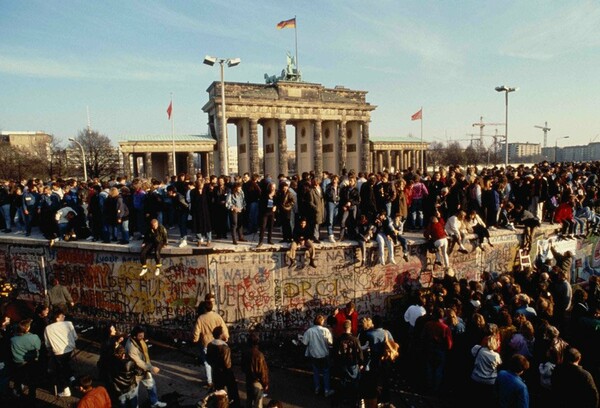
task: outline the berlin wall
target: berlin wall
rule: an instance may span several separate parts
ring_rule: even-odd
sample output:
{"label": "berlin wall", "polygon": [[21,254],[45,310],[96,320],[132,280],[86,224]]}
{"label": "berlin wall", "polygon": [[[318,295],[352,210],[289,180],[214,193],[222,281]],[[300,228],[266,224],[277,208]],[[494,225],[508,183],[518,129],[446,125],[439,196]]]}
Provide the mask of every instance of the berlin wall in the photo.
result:
{"label": "berlin wall", "polygon": [[[299,251],[297,266],[290,268],[285,261],[285,250],[243,251],[216,250],[207,252],[189,249],[189,253],[167,253],[164,258],[161,276],[155,277],[152,270],[143,277],[139,277],[140,265],[137,253],[94,246],[67,243],[51,248],[42,241],[22,240],[10,243],[0,241],[0,276],[5,277],[17,287],[20,299],[32,302],[41,302],[55,275],[68,289],[77,305],[71,312],[74,318],[89,321],[91,325],[114,320],[123,331],[139,323],[175,339],[189,340],[199,303],[209,291],[216,293],[216,309],[222,315],[234,334],[242,334],[251,329],[261,330],[264,336],[273,338],[300,331],[309,326],[317,313],[329,314],[353,299],[361,316],[378,314],[392,320],[398,302],[413,288],[430,286],[434,278],[443,278],[443,270],[434,264],[434,255],[428,252],[423,244],[411,244],[409,262],[404,262],[400,248],[395,255],[397,264],[377,265],[377,246],[369,248],[366,266],[361,266],[356,247],[347,244],[322,246],[317,251],[316,268],[305,266],[304,253]],[[452,268],[458,279],[478,280],[484,271],[498,274],[513,271],[520,241],[520,235],[505,233],[492,236],[493,248],[461,254],[455,250],[450,257]],[[582,240],[557,241],[552,231],[542,230],[536,235],[532,256],[552,257],[548,246],[552,241],[561,252],[570,250],[574,255],[572,282],[587,280],[590,274],[600,273],[600,242],[598,237]]]}

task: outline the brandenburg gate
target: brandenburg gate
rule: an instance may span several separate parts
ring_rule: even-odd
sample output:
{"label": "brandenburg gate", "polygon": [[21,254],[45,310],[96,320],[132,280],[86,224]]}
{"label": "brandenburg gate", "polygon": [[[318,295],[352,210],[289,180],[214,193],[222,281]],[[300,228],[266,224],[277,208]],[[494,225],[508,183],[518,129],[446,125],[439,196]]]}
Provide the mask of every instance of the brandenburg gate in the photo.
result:
{"label": "brandenburg gate", "polygon": [[[225,83],[226,122],[235,124],[238,156],[238,173],[261,173],[273,175],[288,174],[288,136],[286,132],[286,125],[293,125],[296,150],[296,168],[298,173],[314,170],[317,175],[324,170],[339,173],[342,169],[371,171],[371,157],[369,139],[370,113],[377,107],[366,102],[366,91],[351,90],[340,86],[330,89],[318,84],[295,81],[278,81],[273,84]],[[209,115],[209,131],[218,143],[222,143],[221,116],[221,83],[216,81],[207,88],[209,100],[202,109]],[[263,163],[259,157],[259,125],[262,126],[263,144]],[[217,148],[214,155],[216,160],[221,159],[217,153],[222,149]],[[220,167],[215,163],[214,168]]]}

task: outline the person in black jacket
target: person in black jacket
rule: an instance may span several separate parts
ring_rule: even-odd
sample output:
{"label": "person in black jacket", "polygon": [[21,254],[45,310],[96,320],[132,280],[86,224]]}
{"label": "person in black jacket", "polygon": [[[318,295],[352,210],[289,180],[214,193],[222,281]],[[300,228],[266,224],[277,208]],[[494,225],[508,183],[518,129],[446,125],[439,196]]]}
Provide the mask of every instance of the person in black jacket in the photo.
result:
{"label": "person in black jacket", "polygon": [[551,379],[551,388],[554,400],[557,408],[565,408],[575,406],[579,408],[597,408],[599,403],[599,394],[592,375],[586,370],[579,365],[581,358],[581,354],[576,348],[570,348],[566,350],[563,363],[557,365],[553,371]]}
{"label": "person in black jacket", "polygon": [[175,218],[178,222],[179,229],[180,235],[180,241],[178,244],[179,247],[183,247],[187,246],[187,220],[189,212],[189,206],[184,196],[180,193],[178,191],[175,186],[172,185],[167,188],[167,192],[168,196],[172,199],[172,205],[175,211]]}
{"label": "person in black jacket", "polygon": [[142,248],[140,256],[142,267],[140,274],[141,277],[146,274],[148,270],[146,261],[151,251],[155,252],[156,269],[155,274],[157,277],[160,273],[160,268],[162,267],[161,258],[161,251],[168,241],[168,235],[164,225],[159,224],[158,220],[154,219],[150,221],[150,228],[144,236],[144,240],[142,244]]}
{"label": "person in black jacket", "polygon": [[339,210],[341,214],[340,229],[340,235],[339,240],[343,241],[348,231],[351,231],[350,238],[354,237],[354,233],[357,220],[357,216],[358,206],[360,202],[360,193],[356,186],[356,177],[352,174],[348,179],[348,184],[341,189],[340,194]]}
{"label": "person in black jacket", "polygon": [[289,253],[287,255],[290,262],[290,267],[294,266],[296,262],[296,252],[299,247],[306,248],[309,259],[309,265],[314,268],[317,268],[314,262],[315,252],[315,248],[313,244],[313,230],[309,226],[307,220],[303,217],[295,226],[293,235],[294,237],[290,247]]}
{"label": "person in black jacket", "polygon": [[266,185],[259,202],[260,233],[257,248],[261,247],[264,237],[265,230],[268,226],[268,243],[272,246],[272,234],[274,221],[277,208],[276,194],[277,192],[275,183],[270,183]]}
{"label": "person in black jacket", "polygon": [[263,354],[259,349],[259,336],[255,333],[251,333],[248,338],[248,347],[242,353],[242,369],[245,374],[246,380],[246,407],[251,408],[257,408],[262,407],[262,400],[263,396],[269,389],[269,372],[267,363]]}
{"label": "person in black jacket", "polygon": [[108,370],[108,382],[107,386],[109,393],[119,401],[119,406],[124,408],[125,406],[138,407],[138,384],[136,378],[137,371],[135,362],[128,357],[124,346],[120,345],[115,348],[114,354],[110,360]]}
{"label": "person in black jacket", "polygon": [[104,204],[104,213],[109,226],[110,233],[109,236],[112,236],[112,240],[117,240],[117,235],[119,231],[121,235],[120,244],[129,244],[129,209],[126,205],[121,194],[116,187],[112,187],[109,192],[109,195]]}
{"label": "person in black jacket", "polygon": [[237,384],[232,367],[231,355],[231,351],[225,340],[226,336],[222,326],[218,326],[213,329],[213,335],[214,339],[207,345],[207,360],[213,371],[213,383],[216,389],[222,389],[226,388],[230,403],[229,407],[237,408],[241,408]]}
{"label": "person in black jacket", "polygon": [[195,187],[190,192],[190,210],[192,217],[193,230],[198,239],[198,246],[205,244],[210,247],[212,238],[212,228],[210,208],[210,193],[207,186],[201,177],[195,182]]}
{"label": "person in black jacket", "polygon": [[374,221],[376,214],[376,205],[375,194],[374,189],[376,181],[376,177],[374,175],[370,175],[368,180],[361,186],[360,193],[360,213],[366,215],[369,221],[370,222]]}

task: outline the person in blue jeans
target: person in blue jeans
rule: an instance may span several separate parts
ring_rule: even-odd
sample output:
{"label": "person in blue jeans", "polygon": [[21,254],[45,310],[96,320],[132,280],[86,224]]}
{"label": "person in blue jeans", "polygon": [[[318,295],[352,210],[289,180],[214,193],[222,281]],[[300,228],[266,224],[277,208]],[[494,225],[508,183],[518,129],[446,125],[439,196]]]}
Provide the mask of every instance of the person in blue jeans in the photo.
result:
{"label": "person in blue jeans", "polygon": [[327,186],[325,193],[325,198],[327,214],[327,225],[328,237],[329,241],[335,243],[333,231],[334,224],[338,218],[338,211],[340,200],[340,195],[339,178],[337,175],[333,175],[330,182]]}
{"label": "person in blue jeans", "polygon": [[152,408],[160,408],[165,407],[168,405],[158,399],[156,384],[153,376],[159,373],[160,369],[151,363],[148,351],[148,347],[145,341],[145,330],[140,326],[135,326],[132,331],[131,334],[126,343],[125,348],[128,355],[135,363],[140,370],[144,373],[141,378],[141,383],[146,387],[150,402]]}
{"label": "person in blue jeans", "polygon": [[6,180],[3,185],[0,186],[0,212],[3,218],[5,227],[2,232],[8,233],[12,232],[11,227],[11,218],[10,214],[11,204],[11,198],[9,190],[8,182]]}
{"label": "person in blue jeans", "polygon": [[323,326],[325,319],[324,315],[319,314],[315,317],[313,326],[306,330],[303,336],[302,341],[306,347],[306,356],[310,358],[313,371],[314,390],[315,394],[320,394],[320,377],[323,376],[323,385],[325,398],[334,394],[334,390],[331,389],[330,382],[330,365],[329,348],[333,343],[331,331]]}

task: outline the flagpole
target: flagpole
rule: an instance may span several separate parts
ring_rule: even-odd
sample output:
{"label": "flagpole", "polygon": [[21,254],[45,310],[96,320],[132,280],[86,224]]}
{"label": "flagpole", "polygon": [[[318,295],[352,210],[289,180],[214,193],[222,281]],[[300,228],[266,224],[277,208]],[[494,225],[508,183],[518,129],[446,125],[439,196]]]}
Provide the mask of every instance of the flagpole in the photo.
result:
{"label": "flagpole", "polygon": [[[420,153],[421,159],[421,167],[424,167],[424,159],[423,140],[423,107],[421,107],[421,155]],[[426,173],[425,169],[422,170]]]}
{"label": "flagpole", "polygon": [[175,142],[174,133],[174,125],[173,104],[173,94],[171,91],[171,113],[172,143],[172,148],[173,168],[173,175],[177,176],[176,163]]}
{"label": "flagpole", "polygon": [[294,18],[295,24],[294,23],[295,33],[295,46],[296,66],[296,73],[299,78],[300,75],[298,59],[298,49],[297,32],[297,28],[298,24],[297,19],[295,14]]}

